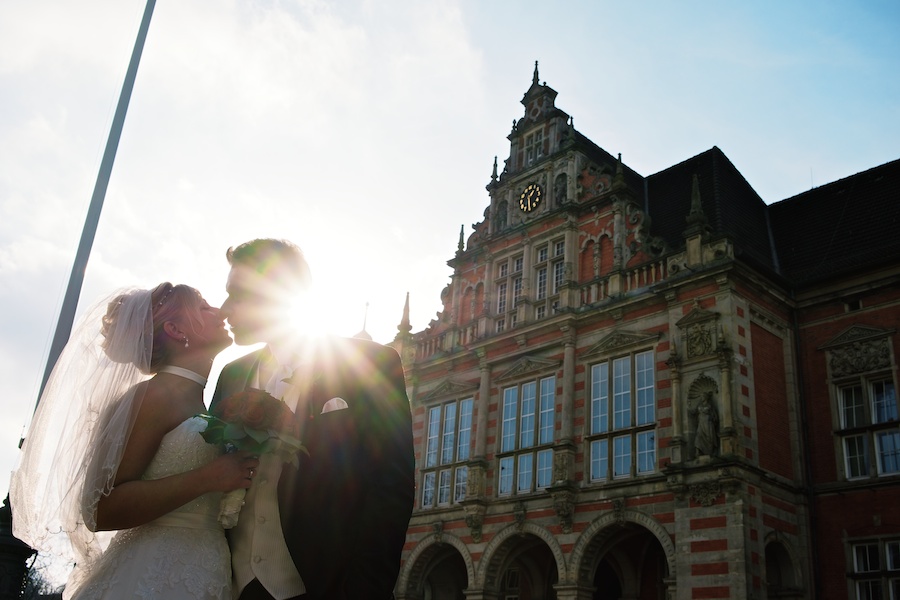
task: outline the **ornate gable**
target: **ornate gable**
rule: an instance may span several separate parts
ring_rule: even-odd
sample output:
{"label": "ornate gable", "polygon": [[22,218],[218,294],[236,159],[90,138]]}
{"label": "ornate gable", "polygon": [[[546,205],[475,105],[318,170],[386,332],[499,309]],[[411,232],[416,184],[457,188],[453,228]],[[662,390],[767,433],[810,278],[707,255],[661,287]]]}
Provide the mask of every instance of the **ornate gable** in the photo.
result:
{"label": "ornate gable", "polygon": [[885,330],[867,326],[855,325],[846,330],[818,349],[829,351],[829,365],[832,378],[855,375],[872,371],[890,368],[893,362],[889,336],[893,334],[895,330]]}
{"label": "ornate gable", "polygon": [[556,361],[526,356],[518,360],[505,372],[498,377],[497,380],[504,380],[522,376],[536,372],[544,372],[558,369],[561,363]]}
{"label": "ornate gable", "polygon": [[460,382],[449,379],[444,380],[435,388],[426,394],[421,398],[424,403],[432,400],[445,397],[469,395],[477,389],[478,385],[467,382]]}
{"label": "ornate gable", "polygon": [[871,327],[859,325],[854,325],[844,331],[827,343],[819,347],[820,350],[828,349],[849,344],[856,342],[868,341],[893,334],[895,330],[887,330]]}
{"label": "ornate gable", "polygon": [[638,333],[622,330],[612,332],[592,347],[585,353],[586,355],[603,354],[608,354],[633,349],[657,342],[659,338],[659,333]]}

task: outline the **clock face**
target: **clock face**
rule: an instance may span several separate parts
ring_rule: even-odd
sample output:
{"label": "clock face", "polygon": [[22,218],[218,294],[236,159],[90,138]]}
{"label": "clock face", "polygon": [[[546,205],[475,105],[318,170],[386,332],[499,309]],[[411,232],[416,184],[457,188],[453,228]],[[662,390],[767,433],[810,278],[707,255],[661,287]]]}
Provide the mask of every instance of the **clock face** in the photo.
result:
{"label": "clock face", "polygon": [[542,200],[543,194],[542,188],[537,183],[530,183],[523,191],[520,196],[519,203],[520,209],[525,212],[530,212],[537,208]]}

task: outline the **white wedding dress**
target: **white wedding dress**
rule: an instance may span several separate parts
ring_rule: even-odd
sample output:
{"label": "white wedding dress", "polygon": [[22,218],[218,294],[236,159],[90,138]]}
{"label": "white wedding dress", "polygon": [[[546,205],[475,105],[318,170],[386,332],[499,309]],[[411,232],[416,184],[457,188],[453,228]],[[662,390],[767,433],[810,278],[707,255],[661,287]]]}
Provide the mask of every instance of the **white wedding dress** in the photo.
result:
{"label": "white wedding dress", "polygon": [[[71,600],[120,599],[131,598],[177,600],[219,600],[231,598],[231,559],[223,528],[217,521],[222,493],[211,493],[202,496],[150,523],[118,532],[112,539],[108,548],[77,590]],[[195,469],[214,459],[222,451],[216,446],[207,444],[199,434],[206,426],[206,421],[198,417],[190,417],[164,436],[159,449],[142,478],[146,480],[157,479]]]}

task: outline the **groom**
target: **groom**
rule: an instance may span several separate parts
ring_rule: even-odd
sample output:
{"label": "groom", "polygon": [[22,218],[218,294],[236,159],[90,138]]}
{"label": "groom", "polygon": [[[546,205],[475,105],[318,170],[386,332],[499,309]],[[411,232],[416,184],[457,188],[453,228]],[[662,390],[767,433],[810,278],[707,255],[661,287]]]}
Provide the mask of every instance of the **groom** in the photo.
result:
{"label": "groom", "polygon": [[272,599],[336,600],[392,598],[414,497],[414,460],[410,411],[400,358],[393,349],[365,340],[342,338],[304,338],[302,331],[290,331],[289,314],[297,297],[308,291],[311,274],[301,251],[288,241],[259,238],[230,249],[226,253],[231,268],[226,285],[228,296],[221,309],[238,344],[266,343],[265,347],[227,365],[221,373],[212,404],[246,388],[263,389],[288,403],[295,413],[298,433],[308,453],[299,453],[299,469],[268,454],[262,456],[236,527],[229,532],[232,555],[234,592],[241,600]]}

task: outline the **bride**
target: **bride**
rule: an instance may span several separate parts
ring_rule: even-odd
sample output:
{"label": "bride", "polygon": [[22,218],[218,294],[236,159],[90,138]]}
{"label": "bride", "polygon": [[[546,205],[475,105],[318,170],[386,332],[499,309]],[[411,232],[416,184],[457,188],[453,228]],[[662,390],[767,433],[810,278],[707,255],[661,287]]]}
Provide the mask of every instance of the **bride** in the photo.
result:
{"label": "bride", "polygon": [[206,444],[199,434],[207,423],[195,415],[205,411],[202,394],[213,358],[232,342],[218,313],[191,287],[164,283],[151,290],[132,289],[116,293],[87,312],[53,370],[23,446],[23,455],[10,485],[14,535],[38,550],[64,555],[75,564],[63,597],[75,600],[103,598],[230,599],[231,559],[222,527],[217,520],[222,492],[249,487],[259,460],[244,453],[222,454],[219,447]]}

